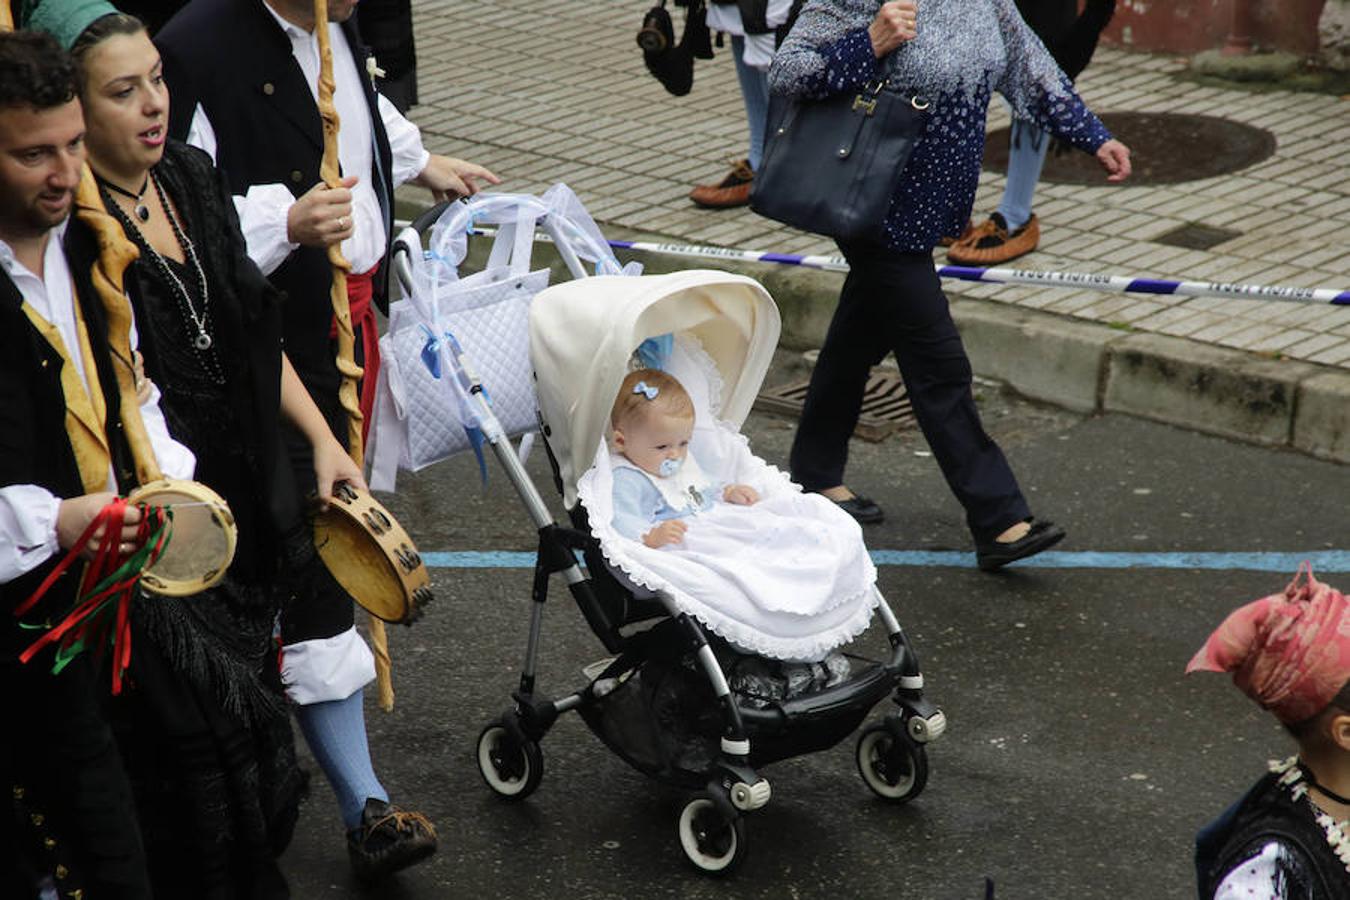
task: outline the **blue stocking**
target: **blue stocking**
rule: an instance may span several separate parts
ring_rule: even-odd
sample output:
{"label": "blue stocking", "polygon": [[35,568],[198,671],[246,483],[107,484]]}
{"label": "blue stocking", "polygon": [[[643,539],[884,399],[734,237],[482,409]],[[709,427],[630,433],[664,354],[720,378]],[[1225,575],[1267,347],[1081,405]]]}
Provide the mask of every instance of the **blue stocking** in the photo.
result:
{"label": "blue stocking", "polygon": [[1010,233],[1028,222],[1032,214],[1034,195],[1051,139],[1049,134],[1032,125],[1021,120],[1014,120],[1010,136],[1010,150],[1005,191],[998,211],[1007,223]]}
{"label": "blue stocking", "polygon": [[358,690],[346,699],[297,706],[295,712],[306,740],[336,795],[344,824],[348,830],[358,827],[366,800],[372,797],[386,802],[389,796],[374,773],[370,757],[364,719],[363,690]]}

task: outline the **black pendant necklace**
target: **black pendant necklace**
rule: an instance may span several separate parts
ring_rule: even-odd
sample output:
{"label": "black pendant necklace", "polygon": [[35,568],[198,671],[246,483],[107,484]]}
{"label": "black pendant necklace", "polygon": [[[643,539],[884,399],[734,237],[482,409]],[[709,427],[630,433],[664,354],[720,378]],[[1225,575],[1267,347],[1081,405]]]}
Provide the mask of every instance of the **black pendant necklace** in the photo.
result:
{"label": "black pendant necklace", "polygon": [[1350,799],[1331,790],[1326,787],[1318,781],[1311,770],[1305,764],[1300,761],[1299,766],[1304,775],[1305,780],[1310,786],[1315,788],[1320,792],[1334,801],[1345,806],[1350,806]]}
{"label": "black pendant necklace", "polygon": [[116,193],[135,201],[134,212],[141,223],[147,222],[150,216],[150,212],[144,201],[144,196],[150,183],[150,178],[148,172],[145,180],[137,193],[132,193],[101,177],[96,178],[100,185]]}

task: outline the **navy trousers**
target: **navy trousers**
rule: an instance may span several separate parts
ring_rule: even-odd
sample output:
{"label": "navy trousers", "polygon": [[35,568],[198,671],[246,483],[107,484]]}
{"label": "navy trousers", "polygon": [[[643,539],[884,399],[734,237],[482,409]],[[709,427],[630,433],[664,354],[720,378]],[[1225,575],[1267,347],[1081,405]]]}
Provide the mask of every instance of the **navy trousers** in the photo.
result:
{"label": "navy trousers", "polygon": [[1002,450],[984,431],[972,395],[972,371],[929,254],[893,251],[875,244],[839,243],[851,267],[813,374],[790,458],[791,476],[808,490],[819,490],[843,484],[850,437],[858,419],[869,369],[894,352],[919,425],[952,492],[964,508],[968,526],[977,540],[988,540],[1031,513]]}

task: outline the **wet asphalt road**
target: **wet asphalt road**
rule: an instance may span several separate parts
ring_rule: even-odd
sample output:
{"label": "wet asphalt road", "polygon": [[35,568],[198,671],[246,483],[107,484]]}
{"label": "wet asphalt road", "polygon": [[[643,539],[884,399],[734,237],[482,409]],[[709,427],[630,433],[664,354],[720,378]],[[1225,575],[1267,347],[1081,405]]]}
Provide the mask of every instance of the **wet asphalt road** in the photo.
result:
{"label": "wet asphalt road", "polygon": [[[749,857],[733,879],[718,882],[698,874],[682,859],[674,827],[683,794],[652,783],[609,754],[576,716],[565,716],[543,742],[545,777],[540,789],[523,804],[503,804],[482,784],[472,752],[479,729],[508,704],[523,655],[529,602],[528,569],[433,570],[437,602],[416,627],[391,629],[399,706],[387,716],[368,703],[369,734],[376,766],[396,802],[427,812],[441,830],[441,851],[426,863],[364,892],[351,879],[332,795],[318,774],[284,865],[297,898],[662,897],[983,898],[988,876],[1001,898],[1162,898],[1194,896],[1191,843],[1194,832],[1260,776],[1266,759],[1291,751],[1279,728],[1219,676],[1181,677],[1185,662],[1230,608],[1283,587],[1288,574],[1249,571],[1025,569],[989,576],[972,568],[883,566],[879,582],[921,655],[929,691],[950,717],[948,734],[931,748],[928,789],[910,805],[894,808],[875,799],[856,775],[852,738],[832,750],[767,768],[774,800],[748,821]],[[1037,513],[1069,526],[1065,551],[1312,551],[1350,548],[1350,469],[1116,416],[1085,419],[1015,401],[986,386],[979,391],[988,429],[1002,442]],[[422,550],[531,550],[533,529],[499,471],[481,493],[472,459],[457,459],[401,479],[390,505]],[[916,432],[873,445],[854,443],[850,483],[885,506],[889,521],[866,530],[871,549],[970,550],[961,514]],[[580,686],[580,666],[605,655],[558,582],[545,619],[540,688],[560,695]],[[756,413],[746,427],[754,448],[771,462],[785,462],[793,424]],[[530,465],[545,496],[557,504],[538,455]],[[862,640],[873,649],[883,642],[876,627]],[[1350,585],[1350,573],[1327,575],[1332,584]]]}

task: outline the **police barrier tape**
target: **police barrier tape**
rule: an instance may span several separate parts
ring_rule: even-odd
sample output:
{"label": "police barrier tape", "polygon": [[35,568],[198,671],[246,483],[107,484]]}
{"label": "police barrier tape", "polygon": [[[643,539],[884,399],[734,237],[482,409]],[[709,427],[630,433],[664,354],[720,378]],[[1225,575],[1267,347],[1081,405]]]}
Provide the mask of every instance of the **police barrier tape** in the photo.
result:
{"label": "police barrier tape", "polygon": [[[1090,289],[1107,292],[1181,296],[1211,296],[1284,301],[1317,304],[1350,305],[1350,290],[1174,280],[1073,272],[1051,272],[1025,269],[948,266],[936,266],[939,277],[976,282],[1038,285],[1050,287]],[[611,248],[666,255],[797,266],[819,270],[847,272],[849,267],[845,259],[839,256],[785,254],[714,246],[618,240],[608,240]],[[482,227],[473,229],[473,234],[492,235],[496,229]],[[552,242],[547,235],[538,233],[535,241]]]}

